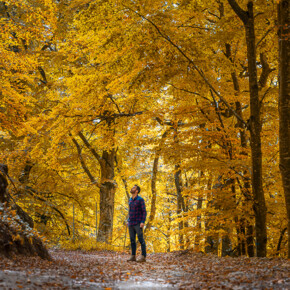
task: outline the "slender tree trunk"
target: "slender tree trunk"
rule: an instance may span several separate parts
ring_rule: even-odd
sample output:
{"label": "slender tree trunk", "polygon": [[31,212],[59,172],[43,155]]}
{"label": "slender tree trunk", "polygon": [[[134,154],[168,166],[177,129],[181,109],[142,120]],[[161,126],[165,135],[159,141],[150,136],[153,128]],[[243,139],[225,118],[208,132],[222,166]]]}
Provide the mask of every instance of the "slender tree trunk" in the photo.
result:
{"label": "slender tree trunk", "polygon": [[[180,163],[179,165],[180,161],[179,159],[178,164],[175,165],[175,170],[174,177],[176,190],[177,196],[177,214],[178,218],[182,218],[183,217],[182,213],[184,212],[185,206],[184,200],[182,194],[182,183],[181,176]],[[180,249],[183,250],[184,248],[184,237],[183,233],[184,225],[183,219],[178,223],[179,235],[179,239]],[[174,128],[174,141],[177,146],[179,142],[178,137],[178,132],[177,128]]]}
{"label": "slender tree trunk", "polygon": [[[170,252],[171,250],[171,228],[172,216],[171,218],[172,213],[170,209],[168,212],[168,219],[167,234],[167,252]],[[168,199],[167,201],[169,205],[170,201],[170,200]]]}
{"label": "slender tree trunk", "polygon": [[287,227],[285,228],[281,231],[277,246],[276,255],[279,255],[280,249],[281,251],[281,246],[284,234],[286,232],[287,228]]}
{"label": "slender tree trunk", "polygon": [[[183,202],[181,186],[181,181],[180,179],[181,171],[178,164],[177,166],[176,164],[175,169],[176,170],[174,176],[175,180],[175,184],[177,193],[177,214],[180,219],[181,217],[183,206]],[[183,229],[183,221],[181,221],[178,223],[179,235],[179,239],[180,249],[184,250],[184,244]]]}
{"label": "slender tree trunk", "polygon": [[280,160],[280,169],[281,173],[285,199],[287,215],[288,243],[288,258],[290,258],[290,91],[289,86],[290,78],[289,57],[290,59],[289,28],[290,23],[289,19],[290,17],[289,0],[282,0],[278,5],[278,23],[279,31],[278,29],[279,43],[279,118],[279,138]]}
{"label": "slender tree trunk", "polygon": [[[245,219],[236,217],[235,219],[236,225],[238,244],[237,248],[238,250],[238,255],[244,255],[246,254],[245,233]],[[237,127],[239,128],[241,148],[247,148],[247,143],[246,132],[244,124],[240,119],[237,119]],[[237,98],[238,99],[240,92],[240,87],[236,71],[233,71],[231,74],[232,79],[235,92],[235,94]],[[227,43],[225,46],[226,48],[226,56],[233,64],[233,61],[231,51],[231,45]],[[235,103],[236,107],[236,111],[239,116],[243,119],[242,105],[241,105],[240,101],[236,101]],[[241,152],[247,156],[249,156],[248,155],[245,149]],[[246,186],[246,184],[243,185]],[[243,190],[243,188],[240,189]]]}
{"label": "slender tree trunk", "polygon": [[[198,214],[196,220],[196,225],[198,232],[195,236],[195,240],[194,244],[195,250],[200,251],[201,251],[201,247],[200,243],[201,237],[202,228],[201,223],[201,214]],[[203,196],[199,196],[198,198],[197,205],[197,210],[203,209],[202,208],[203,200]],[[200,180],[203,175],[203,171],[199,171],[199,175],[198,182],[199,188],[200,186]],[[209,183],[208,185],[208,190],[209,188]]]}
{"label": "slender tree trunk", "polygon": [[151,206],[150,213],[146,227],[144,233],[145,234],[151,229],[152,223],[154,219],[156,211],[156,182],[158,169],[159,155],[160,154],[157,154],[154,159],[153,166],[151,184]]}
{"label": "slender tree trunk", "polygon": [[238,220],[238,226],[237,224],[238,230],[238,249],[239,255],[246,255],[245,238],[245,220],[242,218]]}
{"label": "slender tree trunk", "polygon": [[160,143],[157,150],[156,151],[154,160],[153,165],[152,175],[151,184],[151,191],[152,195],[151,200],[151,207],[150,214],[148,220],[147,225],[145,229],[144,234],[146,234],[150,229],[152,225],[152,223],[155,217],[156,209],[156,197],[157,193],[156,188],[157,175],[158,171],[158,165],[161,152],[164,142],[165,139],[167,135],[168,131],[165,131],[162,136]]}
{"label": "slender tree trunk", "polygon": [[[219,243],[218,238],[218,234],[214,233],[211,233],[213,229],[213,221],[215,214],[211,213],[209,213],[205,219],[205,224],[206,240],[206,244],[204,249],[205,253],[212,253],[217,255],[218,253],[218,245]],[[214,197],[215,193],[213,192],[215,187],[216,186],[212,186],[213,181],[211,176],[208,181],[208,185],[207,189],[208,193],[206,198],[207,202],[206,204],[207,208],[213,207],[215,210],[217,207],[216,201]]]}

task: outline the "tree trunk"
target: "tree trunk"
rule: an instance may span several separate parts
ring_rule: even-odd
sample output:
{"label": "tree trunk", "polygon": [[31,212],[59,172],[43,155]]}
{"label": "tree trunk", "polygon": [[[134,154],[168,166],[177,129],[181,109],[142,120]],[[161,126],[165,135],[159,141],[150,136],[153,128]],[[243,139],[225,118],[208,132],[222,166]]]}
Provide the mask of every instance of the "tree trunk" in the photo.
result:
{"label": "tree trunk", "polygon": [[[201,214],[198,214],[196,220],[196,225],[198,230],[198,234],[195,235],[195,240],[194,244],[195,250],[200,251],[201,251],[201,246],[200,241],[201,243],[202,225]],[[198,197],[197,206],[197,210],[198,210],[202,209],[203,201],[203,195]],[[201,183],[200,180],[203,175],[204,175],[203,171],[199,171],[199,175],[198,184],[200,188]],[[210,190],[211,190],[211,184],[210,177],[207,185],[207,189]]]}
{"label": "tree trunk", "polygon": [[97,241],[102,242],[110,242],[112,237],[113,227],[114,205],[114,201],[116,188],[116,184],[114,181],[114,170],[115,150],[113,149],[109,151],[103,151],[102,158],[100,161],[101,171],[101,176],[100,199],[100,209],[99,228],[98,232]]}
{"label": "tree trunk", "polygon": [[156,183],[158,168],[159,154],[157,154],[154,159],[153,166],[151,184],[151,194],[152,192],[151,203],[150,216],[149,216],[147,225],[145,229],[144,234],[145,234],[151,229],[152,223],[154,219],[156,211]]}
{"label": "tree trunk", "polygon": [[[250,232],[253,234],[252,229],[252,225],[249,225],[249,222],[246,222],[244,218],[239,218],[237,216],[235,220],[237,225],[238,247],[238,255],[246,255],[246,244],[248,249],[248,254],[252,257],[254,256],[253,245],[253,236],[254,235],[250,235]],[[245,127],[243,122],[239,119],[237,119],[237,127],[239,128],[241,148],[247,148],[247,140]],[[231,75],[236,96],[239,96],[240,90],[239,81],[235,70]],[[246,195],[250,193],[251,186],[248,178],[247,177],[248,172],[244,170],[244,177],[246,180],[244,183],[244,188],[241,188],[241,190],[246,192]],[[236,112],[243,120],[242,104],[238,101],[235,102],[236,108]],[[229,60],[233,63],[231,51],[231,45],[226,43],[226,55]],[[249,235],[246,239],[246,243],[245,244],[246,231],[246,227],[250,227],[248,231]],[[248,156],[247,151],[243,149],[242,154]]]}
{"label": "tree trunk", "polygon": [[247,54],[249,79],[250,101],[250,111],[251,115],[249,120],[250,140],[252,165],[251,168],[252,187],[254,202],[255,225],[256,235],[256,242],[257,256],[262,257],[266,256],[267,235],[266,222],[266,207],[262,181],[262,161],[261,138],[261,134],[262,126],[260,112],[261,107],[259,97],[259,92],[256,62],[256,53],[255,32],[254,19],[253,2],[249,1],[247,5],[248,11],[245,11],[241,9],[235,0],[228,0],[228,1],[232,8],[242,21],[243,21],[246,33]]}
{"label": "tree trunk", "polygon": [[287,227],[285,228],[281,231],[277,246],[276,255],[279,255],[280,249],[281,251],[281,246],[284,234],[286,232],[287,228]]}
{"label": "tree trunk", "polygon": [[[167,239],[166,237],[167,245],[167,252],[170,252],[171,250],[171,228],[172,216],[171,218],[172,213],[170,209],[168,212],[168,219],[167,234]],[[168,204],[170,203],[169,197],[167,200]]]}
{"label": "tree trunk", "polygon": [[6,176],[8,173],[8,169],[7,165],[3,164],[0,164],[0,202],[3,203],[8,202],[7,193],[6,191],[8,186],[8,182]]}
{"label": "tree trunk", "polygon": [[147,225],[145,229],[144,234],[146,234],[150,229],[152,225],[152,223],[155,217],[156,209],[156,197],[157,193],[156,188],[156,184],[158,169],[158,165],[161,152],[164,142],[165,139],[167,135],[168,131],[165,131],[162,136],[160,143],[156,151],[154,160],[153,165],[152,175],[151,184],[151,190],[152,194],[151,201],[151,206],[150,215],[148,219]]}
{"label": "tree trunk", "polygon": [[[176,164],[175,169],[176,170],[174,176],[175,180],[175,184],[177,193],[177,212],[178,218],[182,218],[181,217],[183,206],[183,200],[181,186],[181,182],[180,178],[181,170],[179,169],[179,165],[177,165]],[[183,230],[183,221],[181,221],[178,223],[179,235],[179,239],[180,249],[182,250],[184,249],[184,245]]]}
{"label": "tree trunk", "polygon": [[250,142],[252,155],[252,186],[254,201],[255,222],[257,255],[259,257],[265,257],[266,255],[267,236],[266,223],[266,208],[262,180],[262,161],[261,138],[261,132],[262,128],[260,112],[260,102],[259,98],[257,74],[256,61],[255,36],[254,23],[253,2],[248,2],[248,20],[246,26],[245,24],[246,30],[247,54],[248,60],[249,84],[250,92],[250,110],[251,114],[250,121],[250,132],[251,138]]}
{"label": "tree trunk", "polygon": [[[109,243],[112,237],[113,227],[114,203],[115,193],[117,185],[114,179],[114,168],[115,170],[114,162],[116,159],[116,152],[114,148],[108,151],[104,150],[103,149],[101,157],[97,152],[91,145],[81,131],[79,132],[79,136],[82,140],[87,148],[89,149],[100,165],[101,171],[101,181],[99,185],[100,189],[100,209],[99,228],[97,236],[97,241]],[[94,184],[96,181],[93,177],[89,177]],[[83,169],[87,172],[88,170]]]}
{"label": "tree trunk", "polygon": [[[194,244],[195,250],[199,251],[201,250],[201,246],[200,244],[202,228],[201,221],[201,214],[199,214],[196,219],[196,225],[198,230],[198,234],[195,235],[195,242]],[[197,210],[203,209],[202,208],[203,196],[199,196],[201,197],[198,197],[197,206]]]}
{"label": "tree trunk", "polygon": [[289,0],[282,0],[278,5],[278,25],[279,29],[278,33],[279,39],[279,138],[280,160],[280,169],[281,173],[285,199],[287,215],[288,243],[288,258],[290,258],[290,109],[289,84],[290,80],[289,61],[290,54],[289,36]]}

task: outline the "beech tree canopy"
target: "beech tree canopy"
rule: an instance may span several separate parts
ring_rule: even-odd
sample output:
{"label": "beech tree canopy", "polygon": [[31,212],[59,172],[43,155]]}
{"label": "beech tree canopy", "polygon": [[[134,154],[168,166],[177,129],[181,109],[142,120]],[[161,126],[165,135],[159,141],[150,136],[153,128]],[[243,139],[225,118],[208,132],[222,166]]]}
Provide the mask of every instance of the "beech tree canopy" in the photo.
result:
{"label": "beech tree canopy", "polygon": [[10,204],[16,203],[33,218],[35,229],[51,243],[70,248],[92,248],[96,245],[118,249],[129,244],[126,224],[130,189],[135,183],[141,187],[140,195],[145,199],[148,215],[145,232],[148,250],[154,252],[184,249],[234,256],[289,256],[290,182],[289,68],[289,23],[288,0],[181,0],[177,1],[47,0],[7,0],[0,2],[0,107],[1,161],[8,169],[7,181]]}

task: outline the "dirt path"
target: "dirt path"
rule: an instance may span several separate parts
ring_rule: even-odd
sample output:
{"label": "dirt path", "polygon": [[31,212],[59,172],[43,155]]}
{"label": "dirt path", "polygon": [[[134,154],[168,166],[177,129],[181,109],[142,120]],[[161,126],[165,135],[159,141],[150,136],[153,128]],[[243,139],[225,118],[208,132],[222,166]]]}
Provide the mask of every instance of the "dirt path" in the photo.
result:
{"label": "dirt path", "polygon": [[50,253],[54,260],[50,262],[35,258],[26,258],[22,257],[15,260],[0,259],[0,289],[129,289],[236,289],[290,289],[290,265],[289,261],[278,259],[273,260],[253,258],[221,258],[199,254],[182,254],[178,253],[162,254],[152,254],[148,256],[147,262],[143,264],[126,262],[128,255],[122,253],[108,252],[76,252],[54,251]]}

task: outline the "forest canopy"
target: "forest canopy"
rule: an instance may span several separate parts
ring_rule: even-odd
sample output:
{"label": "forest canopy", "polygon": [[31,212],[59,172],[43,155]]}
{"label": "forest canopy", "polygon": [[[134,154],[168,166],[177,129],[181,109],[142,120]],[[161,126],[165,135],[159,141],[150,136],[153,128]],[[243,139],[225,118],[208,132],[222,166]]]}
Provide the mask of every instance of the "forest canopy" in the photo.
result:
{"label": "forest canopy", "polygon": [[[178,1],[46,0],[9,0],[0,2],[0,129],[1,163],[7,165],[8,171],[3,178],[9,181],[5,199],[0,196],[0,201],[18,205],[33,218],[35,229],[52,244],[72,249],[102,247],[119,250],[129,245],[127,229],[128,202],[131,187],[137,183],[141,188],[140,194],[145,200],[148,213],[145,232],[149,252],[161,252],[187,249],[226,256],[289,256],[290,183],[289,58],[289,22],[288,1],[268,0],[182,0]],[[0,209],[0,220],[4,215]]]}

